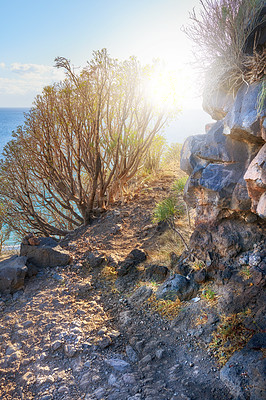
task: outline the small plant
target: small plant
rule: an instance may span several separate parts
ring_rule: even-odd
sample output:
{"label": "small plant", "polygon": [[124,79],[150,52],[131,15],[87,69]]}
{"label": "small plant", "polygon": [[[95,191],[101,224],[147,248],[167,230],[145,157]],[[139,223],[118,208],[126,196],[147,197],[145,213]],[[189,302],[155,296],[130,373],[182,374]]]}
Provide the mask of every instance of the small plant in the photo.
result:
{"label": "small plant", "polygon": [[194,9],[190,14],[191,24],[184,28],[185,32],[194,43],[196,45],[195,50],[197,64],[202,68],[206,78],[207,88],[206,93],[213,94],[213,88],[220,87],[230,89],[233,93],[244,82],[249,83],[260,80],[264,73],[265,59],[262,52],[256,54],[256,35],[253,44],[253,55],[246,54],[247,41],[258,25],[262,24],[265,19],[261,19],[261,12],[265,4],[265,0],[200,0],[199,9]]}
{"label": "small plant", "polygon": [[116,279],[117,277],[117,272],[114,267],[110,266],[111,265],[107,265],[102,269],[101,274],[107,281],[112,281]]}
{"label": "small plant", "polygon": [[185,177],[182,177],[176,180],[173,185],[172,188],[173,189],[175,193],[179,194],[184,191],[184,188],[187,181],[188,177],[184,176]]}
{"label": "small plant", "polygon": [[207,323],[208,321],[208,316],[206,312],[202,312],[196,319],[195,322],[195,326],[203,325]]}
{"label": "small plant", "polygon": [[247,280],[251,278],[252,276],[250,269],[250,267],[248,266],[244,267],[243,267],[241,271],[240,270],[239,274],[244,280]]}
{"label": "small plant", "polygon": [[153,221],[156,222],[161,222],[166,221],[171,229],[180,237],[186,249],[187,250],[188,250],[188,246],[184,238],[180,232],[179,232],[175,226],[175,219],[178,217],[182,216],[184,213],[184,209],[182,205],[178,204],[176,199],[172,197],[169,197],[158,203],[154,211],[153,217]]}
{"label": "small plant", "polygon": [[208,300],[214,300],[216,299],[216,295],[214,291],[211,289],[204,289],[202,293],[204,298],[206,298]]}
{"label": "small plant", "polygon": [[194,271],[198,271],[204,268],[205,268],[205,263],[202,261],[195,261],[191,266]]}

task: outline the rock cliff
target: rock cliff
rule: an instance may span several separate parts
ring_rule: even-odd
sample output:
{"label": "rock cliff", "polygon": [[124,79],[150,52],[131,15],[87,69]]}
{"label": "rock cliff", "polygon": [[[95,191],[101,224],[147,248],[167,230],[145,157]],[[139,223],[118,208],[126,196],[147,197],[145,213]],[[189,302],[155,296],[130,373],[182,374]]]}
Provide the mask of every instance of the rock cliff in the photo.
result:
{"label": "rock cliff", "polygon": [[[266,200],[266,122],[265,118],[266,112],[265,104],[259,114],[257,110],[257,101],[262,88],[262,83],[255,83],[247,86],[244,82],[238,91],[234,100],[228,95],[222,94],[215,99],[204,101],[204,108],[213,116],[220,119],[212,125],[206,134],[189,137],[184,144],[181,155],[181,167],[189,176],[185,189],[184,198],[190,208],[196,209],[196,232],[210,232],[214,232],[215,241],[220,243],[234,235],[235,255],[241,251],[248,251],[257,241],[265,238]],[[213,240],[207,238],[206,233],[205,242],[204,250],[213,250]],[[222,252],[226,252],[233,245],[228,243],[223,248]]]}

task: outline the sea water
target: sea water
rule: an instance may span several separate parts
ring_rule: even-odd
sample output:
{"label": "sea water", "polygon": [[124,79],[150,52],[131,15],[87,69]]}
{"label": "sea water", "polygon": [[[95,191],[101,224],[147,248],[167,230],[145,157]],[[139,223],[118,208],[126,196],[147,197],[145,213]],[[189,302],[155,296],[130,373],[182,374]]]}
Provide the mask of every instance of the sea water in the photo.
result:
{"label": "sea water", "polygon": [[2,153],[2,151],[6,143],[12,139],[12,132],[15,131],[18,126],[23,125],[25,117],[24,114],[30,109],[26,108],[0,108],[0,153]]}
{"label": "sea water", "polygon": [[[17,127],[23,125],[25,118],[25,113],[30,109],[26,108],[0,108],[0,157],[2,157],[2,152],[4,147],[12,138],[12,132],[15,131]],[[5,249],[9,250],[16,247],[18,245],[15,236],[11,234],[9,240],[5,244]]]}

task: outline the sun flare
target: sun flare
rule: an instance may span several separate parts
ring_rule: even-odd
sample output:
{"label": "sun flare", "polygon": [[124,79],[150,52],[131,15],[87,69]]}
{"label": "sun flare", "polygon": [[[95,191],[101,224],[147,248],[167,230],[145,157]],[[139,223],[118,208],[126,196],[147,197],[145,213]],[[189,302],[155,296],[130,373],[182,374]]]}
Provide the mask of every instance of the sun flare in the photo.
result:
{"label": "sun flare", "polygon": [[159,110],[164,110],[176,112],[180,110],[185,99],[188,94],[189,88],[187,84],[188,80],[184,78],[184,71],[179,70],[175,71],[168,69],[164,66],[159,65],[154,68],[147,73],[146,80],[146,94],[149,100],[153,106]]}

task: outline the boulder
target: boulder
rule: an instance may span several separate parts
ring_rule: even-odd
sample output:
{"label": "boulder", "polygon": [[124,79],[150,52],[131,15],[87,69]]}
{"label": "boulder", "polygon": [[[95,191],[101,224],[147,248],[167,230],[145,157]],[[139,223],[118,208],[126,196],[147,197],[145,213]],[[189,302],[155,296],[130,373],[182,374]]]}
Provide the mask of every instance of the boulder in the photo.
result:
{"label": "boulder", "polygon": [[60,245],[52,238],[41,238],[38,245],[21,244],[20,252],[20,256],[26,256],[29,263],[33,264],[40,268],[49,267],[63,266],[68,265],[71,259],[70,254],[66,250],[62,249]]}
{"label": "boulder", "polygon": [[143,262],[147,259],[145,252],[141,250],[136,248],[131,251],[123,262],[119,262],[117,272],[118,276],[124,276],[135,269],[134,267],[142,262]]}
{"label": "boulder", "polygon": [[174,274],[167,279],[162,285],[160,285],[156,293],[156,297],[159,299],[162,299],[175,301],[177,297],[182,301],[186,300],[190,300],[192,298],[196,295],[198,289],[198,285],[192,280],[190,280],[183,276],[178,274]]}
{"label": "boulder", "polygon": [[135,291],[131,297],[129,297],[129,302],[133,305],[139,305],[141,304],[148,299],[152,295],[153,291],[152,289],[146,286],[141,286]]}
{"label": "boulder", "polygon": [[27,257],[21,257],[14,255],[8,259],[0,262],[0,292],[5,293],[12,293],[23,288],[24,284],[24,280],[28,269],[26,265]]}
{"label": "boulder", "polygon": [[247,183],[248,194],[252,201],[252,211],[257,213],[261,218],[266,218],[266,200],[265,196],[266,190],[266,144],[264,144],[250,164],[244,176],[244,178]]}
{"label": "boulder", "polygon": [[145,272],[146,279],[158,281],[159,282],[164,280],[169,273],[169,269],[165,266],[155,265],[148,265]]}
{"label": "boulder", "polygon": [[[228,218],[218,222],[211,226],[208,224],[199,224],[195,229],[190,238],[189,247],[193,254],[196,254],[199,259],[203,260],[207,267],[208,272],[217,265],[217,260],[221,258],[225,261],[237,256],[242,252],[248,251],[252,249],[253,245],[261,241],[265,235],[265,226],[263,222],[260,225],[256,220],[248,223],[243,219]],[[208,262],[208,258],[211,258],[212,263]]]}
{"label": "boulder", "polygon": [[185,142],[181,151],[180,168],[189,175],[184,191],[184,198],[189,207],[196,209],[196,216],[195,221],[196,225],[203,223],[213,223],[224,218],[228,218],[228,211],[241,215],[246,212],[258,214],[260,218],[265,218],[265,183],[266,179],[265,172],[266,165],[265,161],[266,153],[265,142],[266,138],[265,129],[265,118],[266,112],[265,107],[259,114],[257,110],[257,102],[262,86],[261,81],[248,86],[244,83],[238,91],[235,100],[227,103],[229,108],[224,119],[220,120],[210,127],[206,134],[189,137]]}
{"label": "boulder", "polygon": [[264,133],[262,126],[266,113],[266,109],[265,107],[259,115],[256,107],[257,100],[262,89],[262,82],[258,82],[247,86],[244,82],[238,91],[232,107],[225,118],[225,133],[239,140],[247,141],[251,143],[263,143],[266,139],[266,137],[263,137]]}
{"label": "boulder", "polygon": [[212,96],[209,96],[207,91],[205,90],[204,94],[203,95],[203,102],[202,106],[204,111],[208,113],[214,120],[220,120],[224,118],[230,109],[233,103],[233,95],[221,89],[212,92]]}
{"label": "boulder", "polygon": [[[242,350],[234,353],[232,356],[221,370],[220,375],[221,380],[225,383],[235,398],[242,400],[261,400],[265,399],[266,389],[266,361],[259,347],[260,343],[255,343],[255,349],[253,344],[249,344]],[[265,337],[263,342],[265,345]]]}

